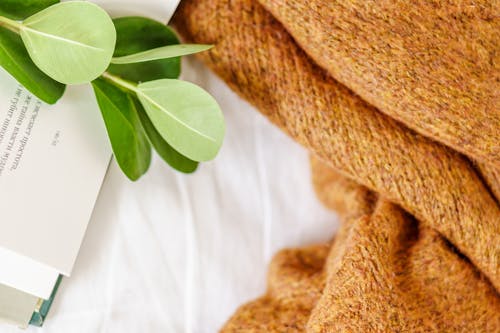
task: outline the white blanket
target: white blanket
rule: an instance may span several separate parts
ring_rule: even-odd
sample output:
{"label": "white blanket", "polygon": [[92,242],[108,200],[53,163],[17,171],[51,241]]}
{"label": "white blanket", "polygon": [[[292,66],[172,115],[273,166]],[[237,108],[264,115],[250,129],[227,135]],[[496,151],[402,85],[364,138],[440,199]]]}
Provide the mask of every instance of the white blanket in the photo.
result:
{"label": "white blanket", "polygon": [[[199,62],[190,58],[183,66],[183,77],[202,86],[216,98],[225,113],[227,132],[223,148],[214,162],[203,164],[194,175],[185,175],[175,172],[156,156],[148,173],[136,183],[129,182],[113,161],[110,168],[72,276],[64,279],[44,328],[29,328],[28,332],[38,333],[105,332],[127,333],[132,332],[216,332],[238,306],[264,292],[267,266],[273,255],[281,248],[305,245],[330,239],[337,228],[337,217],[321,206],[312,191],[307,153],[235,94]],[[0,325],[0,332],[22,332],[15,328]]]}

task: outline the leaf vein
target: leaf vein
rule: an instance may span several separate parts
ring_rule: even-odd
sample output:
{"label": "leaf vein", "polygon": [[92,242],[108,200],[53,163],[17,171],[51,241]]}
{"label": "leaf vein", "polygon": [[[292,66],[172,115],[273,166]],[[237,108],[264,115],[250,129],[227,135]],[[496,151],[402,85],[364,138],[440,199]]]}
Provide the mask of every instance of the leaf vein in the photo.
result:
{"label": "leaf vein", "polygon": [[142,93],[141,90],[145,90],[147,89],[142,89],[138,91],[138,92],[153,105],[162,111],[183,126],[187,128],[201,136],[215,143],[216,141],[215,139],[209,136],[190,126],[186,124],[170,112],[164,108],[162,106],[152,99],[147,95]]}
{"label": "leaf vein", "polygon": [[56,40],[67,42],[67,43],[91,49],[98,51],[104,52],[106,51],[102,48],[97,47],[83,43],[69,39],[63,37],[50,34],[30,28],[26,26],[25,26],[21,29],[26,30],[28,30],[33,33],[36,34],[49,38]]}

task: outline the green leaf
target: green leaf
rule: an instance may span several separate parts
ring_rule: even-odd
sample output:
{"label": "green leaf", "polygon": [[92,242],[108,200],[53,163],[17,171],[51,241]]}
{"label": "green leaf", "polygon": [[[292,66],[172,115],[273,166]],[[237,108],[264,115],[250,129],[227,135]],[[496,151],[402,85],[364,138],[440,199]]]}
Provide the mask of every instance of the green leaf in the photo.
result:
{"label": "green leaf", "polygon": [[145,51],[125,56],[112,58],[111,62],[114,64],[126,64],[137,63],[155,60],[182,56],[196,53],[204,51],[209,49],[213,47],[213,45],[195,44],[181,44],[177,45],[170,45],[152,49]]}
{"label": "green leaf", "polygon": [[65,89],[64,85],[52,79],[42,72],[32,61],[27,52],[19,35],[5,28],[0,27],[0,65],[6,70],[22,85],[33,94],[46,103],[53,104],[63,95]]}
{"label": "green leaf", "polygon": [[197,169],[198,163],[182,155],[166,142],[158,132],[151,121],[137,98],[133,97],[138,114],[144,129],[152,145],[165,162],[178,171],[186,173],[192,173]]}
{"label": "green leaf", "polygon": [[135,181],[148,170],[151,160],[151,147],[142,127],[134,102],[129,94],[103,79],[99,78],[92,82],[96,98],[104,120],[116,160],[119,166],[129,179]]}
{"label": "green leaf", "polygon": [[45,9],[26,19],[20,27],[20,34],[29,54],[34,62],[41,70],[54,79],[65,84],[77,84],[89,82],[101,75],[109,65],[114,49],[116,38],[116,32],[112,20],[105,11],[96,5],[85,1],[72,1],[57,4]]}
{"label": "green leaf", "polygon": [[[179,44],[179,40],[171,28],[159,22],[149,19],[141,17],[124,17],[113,20],[117,33],[117,41],[114,56],[119,57],[136,53],[167,45]],[[107,71],[126,79],[136,82],[149,81],[166,78],[177,78],[180,74],[180,57],[157,60],[134,64],[120,65],[111,64]]]}
{"label": "green leaf", "polygon": [[205,161],[213,159],[220,149],[224,135],[225,127],[223,116],[218,104],[212,96],[201,88],[191,83],[185,81],[168,79],[140,83],[137,87],[137,94],[149,117],[160,135],[176,150],[190,159],[197,161]]}
{"label": "green leaf", "polygon": [[59,3],[59,0],[0,0],[0,15],[8,17],[17,20],[21,20],[26,18],[54,4]]}

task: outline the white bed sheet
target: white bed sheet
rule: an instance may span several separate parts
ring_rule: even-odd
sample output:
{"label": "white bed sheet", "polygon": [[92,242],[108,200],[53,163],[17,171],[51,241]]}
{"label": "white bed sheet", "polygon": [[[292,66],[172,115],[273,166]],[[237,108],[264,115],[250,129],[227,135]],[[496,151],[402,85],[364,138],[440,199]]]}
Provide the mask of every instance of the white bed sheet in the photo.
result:
{"label": "white bed sheet", "polygon": [[[42,329],[30,328],[26,332],[36,333],[107,332],[174,332],[216,332],[238,306],[264,292],[267,266],[274,253],[284,247],[300,246],[330,239],[337,228],[337,216],[320,205],[312,190],[307,152],[271,124],[196,60],[190,59],[183,66],[184,78],[200,85],[216,97],[224,112],[227,124],[227,134],[222,150],[214,161],[203,164],[194,175],[185,175],[175,172],[155,156],[149,172],[136,183],[128,181],[115,163],[111,164],[72,276],[64,279],[45,325]],[[0,333],[23,332],[16,328],[0,325]]]}

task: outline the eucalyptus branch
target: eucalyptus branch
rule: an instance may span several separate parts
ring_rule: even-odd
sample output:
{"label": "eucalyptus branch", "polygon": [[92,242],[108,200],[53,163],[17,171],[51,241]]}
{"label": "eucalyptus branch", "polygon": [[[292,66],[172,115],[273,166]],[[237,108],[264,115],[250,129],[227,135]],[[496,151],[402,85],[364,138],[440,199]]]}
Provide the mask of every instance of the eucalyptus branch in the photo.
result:
{"label": "eucalyptus branch", "polygon": [[104,121],[117,163],[130,180],[136,180],[147,171],[151,161],[152,146],[164,160],[175,169],[187,173],[195,171],[199,162],[213,159],[220,149],[225,131],[223,115],[215,99],[200,87],[177,79],[180,74],[180,57],[210,49],[213,45],[180,44],[175,32],[164,24],[143,17],[125,17],[112,20],[102,8],[88,1],[72,1],[59,3],[55,0],[39,0],[20,6],[18,2],[5,4],[0,1],[0,26],[7,28],[0,30],[0,65],[5,69],[33,94],[45,102],[53,104],[63,95],[66,84],[91,83]]}

